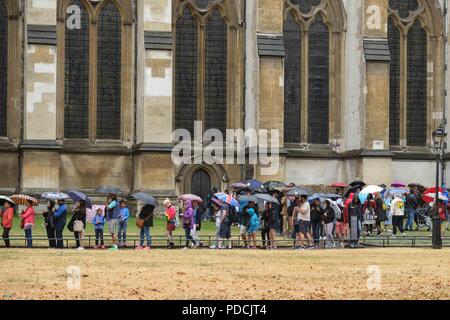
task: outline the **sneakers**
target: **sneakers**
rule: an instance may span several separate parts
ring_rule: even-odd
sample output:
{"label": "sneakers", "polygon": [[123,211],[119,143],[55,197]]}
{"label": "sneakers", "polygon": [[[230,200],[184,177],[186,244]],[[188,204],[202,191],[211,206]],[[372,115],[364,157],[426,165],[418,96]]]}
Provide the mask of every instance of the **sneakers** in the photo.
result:
{"label": "sneakers", "polygon": [[103,250],[107,249],[106,248],[105,245],[101,245],[100,249]]}
{"label": "sneakers", "polygon": [[400,235],[405,236],[406,236],[406,233],[403,233]]}
{"label": "sneakers", "polygon": [[142,250],[143,250],[147,251],[151,249],[149,246],[144,246]]}
{"label": "sneakers", "polygon": [[212,245],[208,248],[213,249],[217,249],[217,246],[216,245]]}
{"label": "sneakers", "polygon": [[79,251],[83,251],[84,249],[84,247],[78,247],[77,250]]}
{"label": "sneakers", "polygon": [[143,250],[144,247],[142,246],[138,246],[134,249],[137,250]]}
{"label": "sneakers", "polygon": [[100,248],[96,245],[92,247],[94,248],[92,249],[98,249]]}
{"label": "sneakers", "polygon": [[117,245],[113,245],[107,250],[112,251],[118,251],[118,246]]}

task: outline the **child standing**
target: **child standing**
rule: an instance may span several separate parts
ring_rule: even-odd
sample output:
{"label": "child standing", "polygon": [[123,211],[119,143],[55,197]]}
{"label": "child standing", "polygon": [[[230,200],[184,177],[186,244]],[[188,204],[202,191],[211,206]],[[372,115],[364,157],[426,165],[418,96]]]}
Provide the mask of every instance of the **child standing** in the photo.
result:
{"label": "child standing", "polygon": [[103,209],[99,208],[96,213],[94,217],[92,222],[94,226],[95,234],[95,246],[92,248],[96,249],[100,248],[101,249],[105,249],[104,243],[103,234],[105,219],[103,215],[102,210]]}
{"label": "child standing", "polygon": [[127,225],[129,217],[129,209],[127,208],[127,204],[126,200],[121,200],[120,203],[120,219],[119,224],[118,235],[119,247],[125,247],[127,246],[126,241],[126,235]]}
{"label": "child standing", "polygon": [[247,212],[250,217],[249,223],[247,229],[249,245],[251,245],[251,241],[254,244],[250,247],[253,249],[256,249],[256,233],[260,226],[259,224],[259,220],[258,216],[254,210],[253,208],[249,208],[248,207]]}
{"label": "child standing", "polygon": [[0,209],[1,224],[3,228],[3,232],[2,237],[5,243],[5,246],[9,249],[10,245],[9,233],[12,227],[13,220],[14,216],[14,208],[13,206],[10,202],[6,201],[4,203],[4,209],[3,213]]}

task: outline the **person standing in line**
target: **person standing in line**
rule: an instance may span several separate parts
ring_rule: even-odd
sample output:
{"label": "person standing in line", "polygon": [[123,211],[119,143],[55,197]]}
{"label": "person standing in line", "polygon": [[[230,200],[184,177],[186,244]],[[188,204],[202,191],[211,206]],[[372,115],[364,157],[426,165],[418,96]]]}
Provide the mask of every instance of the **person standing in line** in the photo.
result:
{"label": "person standing in line", "polygon": [[382,230],[381,223],[386,221],[387,219],[387,215],[385,210],[384,209],[384,203],[382,198],[381,193],[377,192],[375,195],[375,200],[376,204],[375,211],[376,222],[377,236],[383,235],[382,234]]}
{"label": "person standing in line", "polygon": [[166,222],[167,220],[166,227],[166,235],[168,242],[168,247],[169,249],[173,249],[175,247],[173,238],[173,234],[172,234],[176,227],[176,211],[171,202],[169,198],[166,198],[163,203],[166,209],[165,212]]}
{"label": "person standing in line", "polygon": [[242,208],[240,216],[239,215],[240,233],[241,237],[244,242],[243,248],[249,248],[250,244],[249,241],[251,240],[247,239],[248,231],[247,232],[248,225],[250,218],[250,216],[248,212],[248,209],[253,208],[254,204],[254,202],[249,202],[247,205]]}
{"label": "person standing in line", "polygon": [[48,200],[47,202],[47,206],[46,211],[43,212],[44,222],[45,227],[49,244],[49,248],[56,248],[56,243],[55,228],[54,219],[53,215],[55,210],[55,201],[53,200]]}
{"label": "person standing in line", "polygon": [[286,239],[288,236],[290,230],[289,226],[288,215],[288,200],[287,196],[283,195],[281,202],[282,210],[281,212],[282,220],[281,219],[282,226],[281,230],[282,228],[283,237]]}
{"label": "person standing in line", "polygon": [[120,202],[120,218],[118,228],[118,237],[119,247],[126,247],[127,245],[126,238],[128,219],[129,221],[129,209],[128,209],[126,200],[122,199]]}
{"label": "person standing in line", "polygon": [[350,229],[350,248],[357,248],[361,247],[359,242],[361,231],[360,225],[359,221],[362,214],[362,207],[361,203],[357,194],[353,194],[353,198],[347,208],[348,212],[349,221]]}
{"label": "person standing in line", "polygon": [[[155,206],[147,204],[148,205],[143,206],[138,216],[140,220],[141,219],[145,222],[140,230],[140,245],[135,249],[138,250],[149,250],[151,249],[152,239],[150,229],[150,227],[153,227],[153,214],[155,207]],[[144,241],[146,238],[146,246],[144,246]]]}
{"label": "person standing in line", "polygon": [[402,200],[402,196],[398,194],[394,196],[394,200],[391,203],[391,211],[393,226],[393,236],[391,237],[395,238],[397,233],[397,228],[398,228],[403,236],[405,236],[403,225],[404,213],[404,201]]}
{"label": "person standing in line", "polygon": [[189,200],[185,201],[184,202],[184,206],[185,210],[183,214],[183,228],[185,232],[185,245],[184,249],[188,249],[191,245],[191,240],[192,242],[192,246],[195,245],[194,242],[193,238],[191,236],[192,225],[193,217],[193,213],[192,202]]}
{"label": "person standing in line", "polygon": [[302,195],[300,200],[301,206],[294,210],[294,219],[297,219],[299,222],[299,230],[300,239],[301,246],[300,244],[300,249],[313,249],[314,247],[312,243],[312,238],[310,234],[310,206],[306,195]]}
{"label": "person standing in line", "polygon": [[67,213],[68,209],[64,199],[60,199],[59,201],[58,199],[58,208],[54,211],[53,216],[54,223],[55,229],[56,244],[56,248],[61,249],[65,246],[64,245],[63,232],[66,225]]}
{"label": "person standing in line", "polygon": [[99,208],[96,213],[96,214],[93,219],[92,222],[94,226],[95,234],[95,244],[94,249],[105,249],[104,242],[104,235],[103,235],[105,219],[101,208]]}
{"label": "person standing in line", "polygon": [[367,236],[371,236],[371,235],[373,231],[373,226],[375,225],[376,221],[375,217],[376,207],[376,202],[373,198],[373,194],[369,194],[366,201],[364,202],[364,206],[363,210],[364,214],[363,220],[363,224],[365,227]]}
{"label": "person standing in line", "polygon": [[[264,210],[261,214],[261,221],[260,226],[261,224],[261,230],[262,248],[265,249],[270,249],[270,238],[269,234],[270,230],[269,224],[270,208],[270,203],[266,202],[264,206]],[[267,244],[266,246],[266,242],[267,240]]]}
{"label": "person standing in line", "polygon": [[323,212],[323,222],[325,227],[326,239],[326,248],[329,249],[334,248],[335,246],[333,234],[334,223],[335,217],[335,212],[331,205],[330,201],[326,199],[325,204],[325,208]]}
{"label": "person standing in line", "polygon": [[85,202],[81,200],[81,201],[77,202],[76,206],[74,207],[72,221],[74,236],[76,240],[76,244],[77,250],[84,250],[83,241],[85,231],[86,223],[86,209]]}
{"label": "person standing in line", "polygon": [[26,209],[21,212],[23,213],[19,216],[23,221],[24,230],[26,239],[27,247],[28,248],[32,248],[32,242],[33,244],[32,235],[32,231],[34,227],[35,221],[35,212],[33,206],[33,202],[27,199],[26,204]]}
{"label": "person standing in line", "polygon": [[406,197],[405,210],[406,208],[406,218],[407,216],[405,230],[409,231],[413,231],[413,226],[414,222],[416,219],[416,213],[417,209],[419,206],[418,197],[417,199],[418,190],[416,186],[415,188],[411,188],[409,193]]}
{"label": "person standing in line", "polygon": [[227,205],[223,205],[221,208],[220,218],[221,216],[219,235],[219,249],[225,249],[224,242],[226,240],[228,240],[228,249],[232,249],[231,232],[231,226],[232,222],[229,216],[231,208]]}
{"label": "person standing in line", "polygon": [[[247,230],[248,234],[249,248],[253,249],[257,249],[256,242],[256,233],[259,228],[259,218],[255,211],[252,207],[251,207],[247,209],[250,217],[248,226]],[[253,243],[253,245],[250,244]]]}
{"label": "person standing in line", "polygon": [[311,222],[312,234],[314,242],[315,247],[319,248],[320,244],[320,227],[322,224],[322,216],[323,214],[319,204],[319,199],[315,199],[312,201],[310,214]]}
{"label": "person standing in line", "polygon": [[193,248],[198,248],[200,245],[200,241],[199,232],[201,228],[201,219],[202,213],[200,208],[199,203],[196,199],[192,201],[192,206],[193,212],[191,226],[191,236],[193,240],[194,245]]}
{"label": "person standing in line", "polygon": [[107,221],[108,225],[108,231],[111,235],[112,241],[112,245],[109,250],[113,251],[117,251],[118,249],[117,237],[119,224],[120,220],[120,205],[116,195],[110,194],[107,199],[105,211],[106,211],[105,217]]}
{"label": "person standing in line", "polygon": [[11,202],[5,201],[3,207],[4,205],[4,211],[0,211],[1,223],[1,224],[3,228],[2,239],[4,240],[6,248],[10,248],[10,243],[9,234],[11,229],[13,225],[14,213],[14,206]]}

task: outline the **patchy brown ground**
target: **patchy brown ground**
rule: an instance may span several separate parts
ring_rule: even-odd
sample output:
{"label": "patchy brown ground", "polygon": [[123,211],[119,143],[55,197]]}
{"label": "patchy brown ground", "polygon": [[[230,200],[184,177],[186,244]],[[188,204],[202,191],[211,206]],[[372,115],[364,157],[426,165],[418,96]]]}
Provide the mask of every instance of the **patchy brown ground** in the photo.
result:
{"label": "patchy brown ground", "polygon": [[[304,252],[290,251],[244,251],[240,250],[226,251],[198,250],[154,250],[150,252],[121,251],[117,252],[97,251],[78,252],[74,250],[61,251],[16,249],[12,250],[1,249],[0,254],[0,299],[450,299],[450,248],[439,251],[428,249],[382,249],[311,251]],[[67,266],[78,266],[81,271],[81,287],[77,290],[67,290]],[[368,274],[368,266],[377,266],[381,272],[381,287],[379,291],[370,291],[367,285],[374,274]]]}

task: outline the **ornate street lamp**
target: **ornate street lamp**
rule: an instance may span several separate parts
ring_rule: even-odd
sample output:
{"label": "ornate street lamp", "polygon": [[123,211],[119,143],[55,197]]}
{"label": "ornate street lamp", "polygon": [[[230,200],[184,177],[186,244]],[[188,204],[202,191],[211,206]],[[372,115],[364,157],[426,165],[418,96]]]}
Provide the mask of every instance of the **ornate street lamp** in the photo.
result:
{"label": "ornate street lamp", "polygon": [[447,147],[446,143],[447,133],[446,133],[443,125],[442,124],[432,133],[433,143],[433,151],[436,155],[436,183],[435,208],[433,217],[432,238],[432,245],[433,249],[442,249],[441,226],[441,221],[439,217],[439,165],[442,159],[443,162],[443,156]]}

